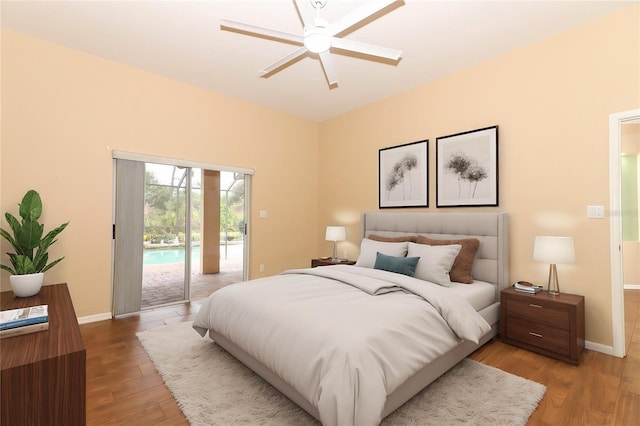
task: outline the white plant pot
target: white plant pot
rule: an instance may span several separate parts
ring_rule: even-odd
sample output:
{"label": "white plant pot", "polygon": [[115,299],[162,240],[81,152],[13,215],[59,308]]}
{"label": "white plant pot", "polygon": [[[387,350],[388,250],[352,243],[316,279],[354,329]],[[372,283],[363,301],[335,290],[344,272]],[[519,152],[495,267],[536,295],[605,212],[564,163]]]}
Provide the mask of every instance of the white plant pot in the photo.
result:
{"label": "white plant pot", "polygon": [[14,294],[18,297],[29,297],[38,294],[42,286],[44,273],[35,273],[37,274],[15,275],[10,275],[10,283]]}

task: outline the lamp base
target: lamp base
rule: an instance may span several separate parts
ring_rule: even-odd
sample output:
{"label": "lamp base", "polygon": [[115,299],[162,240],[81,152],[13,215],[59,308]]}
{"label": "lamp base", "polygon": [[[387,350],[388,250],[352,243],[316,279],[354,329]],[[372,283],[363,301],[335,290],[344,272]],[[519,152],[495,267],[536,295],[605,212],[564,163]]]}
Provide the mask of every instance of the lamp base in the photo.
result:
{"label": "lamp base", "polygon": [[560,294],[559,283],[558,279],[557,272],[556,264],[550,264],[549,276],[548,281],[548,288],[547,293],[552,296],[556,296]]}

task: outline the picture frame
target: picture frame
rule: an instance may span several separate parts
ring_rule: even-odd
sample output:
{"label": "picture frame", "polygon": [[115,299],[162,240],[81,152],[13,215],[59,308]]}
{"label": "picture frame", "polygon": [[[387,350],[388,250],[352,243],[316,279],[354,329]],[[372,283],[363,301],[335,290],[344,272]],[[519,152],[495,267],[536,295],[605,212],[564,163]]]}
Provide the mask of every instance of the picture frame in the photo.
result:
{"label": "picture frame", "polygon": [[391,147],[379,149],[379,208],[428,207],[428,140],[419,141]]}
{"label": "picture frame", "polygon": [[498,169],[498,125],[436,138],[436,207],[470,207],[499,206]]}

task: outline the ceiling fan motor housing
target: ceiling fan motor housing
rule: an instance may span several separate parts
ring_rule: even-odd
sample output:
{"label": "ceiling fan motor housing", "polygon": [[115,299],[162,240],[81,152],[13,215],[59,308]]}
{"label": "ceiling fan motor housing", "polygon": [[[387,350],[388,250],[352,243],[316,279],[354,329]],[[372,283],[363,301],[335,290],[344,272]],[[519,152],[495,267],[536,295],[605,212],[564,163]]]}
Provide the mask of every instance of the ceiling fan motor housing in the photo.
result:
{"label": "ceiling fan motor housing", "polygon": [[311,27],[305,27],[304,32],[304,45],[310,52],[317,53],[321,53],[330,49],[332,36],[333,36],[328,29],[329,25],[326,21],[319,18],[315,20],[315,26]]}

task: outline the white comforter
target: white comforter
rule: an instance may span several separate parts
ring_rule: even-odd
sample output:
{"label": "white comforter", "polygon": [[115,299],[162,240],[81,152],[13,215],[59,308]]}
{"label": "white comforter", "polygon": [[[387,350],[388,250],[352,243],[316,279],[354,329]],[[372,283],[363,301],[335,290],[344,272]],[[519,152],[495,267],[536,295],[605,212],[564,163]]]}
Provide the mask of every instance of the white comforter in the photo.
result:
{"label": "white comforter", "polygon": [[318,409],[323,425],[376,425],[380,422],[387,395],[427,364],[465,340],[476,342],[491,328],[467,301],[449,289],[410,277],[379,270],[342,265],[286,271],[281,275],[235,284],[214,292],[201,307],[193,326],[203,337],[210,328],[220,333],[276,373]]}

